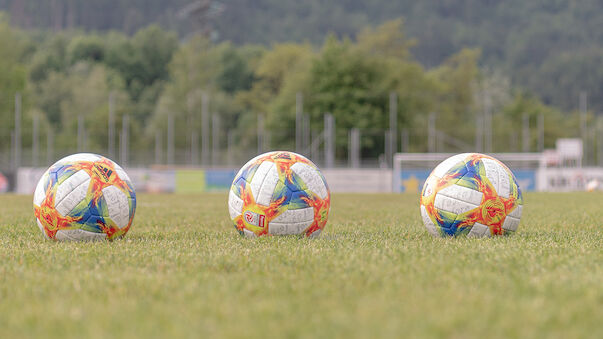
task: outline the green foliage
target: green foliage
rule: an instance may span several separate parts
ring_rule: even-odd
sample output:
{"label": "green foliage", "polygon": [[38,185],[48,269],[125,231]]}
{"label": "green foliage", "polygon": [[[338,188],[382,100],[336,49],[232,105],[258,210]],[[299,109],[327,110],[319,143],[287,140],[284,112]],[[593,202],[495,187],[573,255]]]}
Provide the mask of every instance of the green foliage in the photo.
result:
{"label": "green foliage", "polygon": [[[411,53],[422,42],[409,38],[401,18],[377,26],[363,28],[354,39],[340,38],[333,34],[326,38],[321,48],[315,48],[309,43],[278,43],[268,48],[256,45],[236,46],[229,42],[215,43],[199,34],[179,43],[176,35],[155,25],[144,28],[130,37],[118,32],[88,34],[75,31],[56,33],[28,33],[10,28],[5,21],[0,21],[0,42],[17,47],[0,51],[0,84],[10,93],[23,92],[23,137],[31,141],[31,120],[34,114],[41,117],[43,136],[46,130],[56,132],[56,147],[66,152],[75,150],[78,117],[83,116],[86,127],[87,149],[102,152],[107,148],[108,96],[114,94],[117,109],[116,128],[120,127],[122,115],[131,117],[130,146],[143,158],[153,150],[156,135],[165,141],[169,114],[175,119],[175,149],[182,151],[176,161],[189,160],[193,134],[199,138],[202,128],[214,129],[212,116],[219,116],[221,128],[214,131],[221,149],[229,142],[231,155],[244,157],[257,151],[258,117],[265,117],[266,147],[295,148],[296,99],[299,93],[303,98],[303,113],[309,117],[311,138],[317,138],[323,131],[325,113],[332,113],[336,122],[336,156],[341,160],[348,154],[348,131],[353,127],[361,130],[362,157],[376,159],[383,155],[385,144],[385,131],[389,129],[389,104],[390,92],[397,96],[397,131],[406,131],[410,140],[409,151],[427,151],[427,127],[429,114],[435,114],[438,137],[436,151],[458,151],[472,148],[477,134],[476,123],[486,110],[493,112],[495,151],[518,150],[518,131],[523,127],[523,114],[529,114],[532,150],[537,146],[536,124],[541,114],[545,120],[546,147],[552,147],[555,138],[578,135],[578,119],[547,106],[547,96],[543,100],[511,86],[511,77],[502,69],[479,66],[483,53],[478,49],[461,49],[436,66],[426,70]],[[13,98],[5,98],[0,104],[3,121],[12,121]],[[542,64],[553,72],[558,63],[573,68],[572,56],[561,53],[555,62]],[[594,49],[581,54],[586,63],[600,61],[600,51]],[[204,93],[208,99],[209,126],[203,126],[202,111]],[[10,145],[10,126],[0,129],[3,145]],[[578,67],[594,87],[597,72],[589,73]],[[571,80],[558,82],[569,91]],[[554,92],[553,86],[543,85],[543,90]]]}
{"label": "green foliage", "polygon": [[133,100],[137,100],[147,86],[151,86],[157,81],[162,81],[167,79],[168,75],[168,65],[177,46],[178,42],[176,35],[170,32],[166,32],[156,25],[153,25],[139,31],[130,39],[113,35],[107,48],[106,64],[120,73],[125,81],[129,92]]}
{"label": "green foliage", "polygon": [[65,34],[57,34],[48,37],[38,44],[38,47],[33,56],[30,67],[29,78],[34,82],[44,81],[51,71],[62,72],[68,67],[69,63],[68,64],[67,46],[69,42],[69,37]]}
{"label": "green foliage", "polygon": [[[538,123],[540,114],[544,120],[544,148],[555,148],[555,143],[558,138],[570,136],[575,137],[580,137],[576,134],[579,130],[578,120],[576,115],[566,117],[559,111],[551,107],[545,105],[535,97],[522,94],[517,94],[496,119],[495,124],[501,127],[497,136],[498,140],[509,140],[509,144],[500,148],[512,151],[521,151],[517,141],[523,122],[524,116],[527,116],[529,125],[533,127]],[[530,133],[530,145],[532,149],[536,148],[538,135],[535,133]]]}
{"label": "green foliage", "polygon": [[[404,16],[408,35],[417,41],[409,52],[426,68],[436,67],[464,48],[479,48],[482,52],[481,65],[503,70],[515,84],[532,91],[546,102],[565,110],[576,109],[577,93],[582,90],[590,92],[595,110],[603,110],[603,104],[597,96],[603,83],[600,76],[584,77],[598,69],[603,39],[602,3],[596,0],[568,1],[533,0],[485,1],[475,0],[453,1],[431,0],[416,1],[408,0],[392,1],[384,0],[362,1],[358,0],[330,1],[257,0],[252,2],[240,0],[222,1],[212,7],[207,17],[191,19],[178,15],[192,0],[133,0],[129,1],[107,0],[88,1],[58,0],[40,2],[36,0],[0,0],[0,10],[10,11],[13,23],[24,28],[72,29],[78,27],[93,31],[119,30],[131,34],[154,22],[186,36],[201,29],[194,23],[199,19],[218,41],[230,41],[238,45],[257,43],[267,45],[285,42],[309,42],[319,47],[328,31],[340,38],[354,37],[368,26],[374,26]],[[568,83],[562,87],[554,87],[560,77]]]}
{"label": "green foliage", "polygon": [[248,64],[247,58],[252,59],[254,55],[245,55],[244,51],[238,52],[240,51],[229,44],[227,44],[224,49],[220,62],[221,66],[221,71],[216,80],[217,85],[219,89],[229,94],[233,94],[239,91],[245,91],[250,89],[254,80],[254,75]]}
{"label": "green foliage", "polygon": [[0,77],[0,127],[0,151],[6,151],[11,143],[10,134],[10,130],[14,125],[14,93],[24,91],[26,83],[26,66],[22,64],[20,58],[22,45],[15,32],[9,26],[6,18],[0,11],[0,47]]}
{"label": "green foliage", "polygon": [[39,111],[43,112],[47,123],[46,128],[54,131],[56,135],[56,148],[74,150],[77,137],[77,125],[79,115],[83,116],[87,135],[87,149],[99,152],[105,152],[107,143],[108,105],[108,97],[111,90],[116,94],[119,110],[116,118],[119,126],[120,118],[129,105],[127,94],[124,91],[124,84],[119,75],[109,70],[103,65],[82,61],[71,66],[64,72],[50,72],[45,81],[38,82],[29,92],[35,94],[33,104]]}
{"label": "green foliage", "polygon": [[68,60],[70,64],[74,64],[80,61],[102,62],[105,58],[105,47],[102,37],[92,35],[90,36],[78,36],[72,39],[67,49]]}

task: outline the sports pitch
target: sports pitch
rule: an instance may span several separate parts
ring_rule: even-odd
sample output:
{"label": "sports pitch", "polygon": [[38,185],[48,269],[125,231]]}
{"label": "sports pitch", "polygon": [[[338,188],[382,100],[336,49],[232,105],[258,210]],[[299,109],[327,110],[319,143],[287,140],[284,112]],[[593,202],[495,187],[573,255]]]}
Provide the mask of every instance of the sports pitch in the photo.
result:
{"label": "sports pitch", "polygon": [[44,240],[34,220],[30,196],[0,195],[0,337],[91,338],[122,337],[253,337],[378,337],[603,338],[603,193],[526,194],[524,213],[517,234],[493,239],[432,239],[422,224],[416,195],[333,195],[330,219],[320,239],[311,240],[294,237],[267,237],[249,240],[239,236],[228,218],[226,193],[189,195],[139,195],[133,227],[122,241],[91,243],[61,243]]}

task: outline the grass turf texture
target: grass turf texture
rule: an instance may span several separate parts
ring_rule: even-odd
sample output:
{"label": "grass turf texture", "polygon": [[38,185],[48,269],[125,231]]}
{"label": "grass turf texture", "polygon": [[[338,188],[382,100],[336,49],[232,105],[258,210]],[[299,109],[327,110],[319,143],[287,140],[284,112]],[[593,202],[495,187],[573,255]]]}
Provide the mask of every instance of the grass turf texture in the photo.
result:
{"label": "grass turf texture", "polygon": [[225,194],[175,195],[141,195],[133,227],[124,239],[109,243],[60,243],[44,240],[34,222],[30,196],[0,195],[0,337],[92,338],[117,337],[326,337],[514,337],[603,338],[603,194],[527,194],[524,215],[517,235],[492,239],[433,239],[421,225],[417,195],[333,195],[331,217],[323,236],[318,241],[291,237],[269,237],[253,240],[241,238],[228,220]]}

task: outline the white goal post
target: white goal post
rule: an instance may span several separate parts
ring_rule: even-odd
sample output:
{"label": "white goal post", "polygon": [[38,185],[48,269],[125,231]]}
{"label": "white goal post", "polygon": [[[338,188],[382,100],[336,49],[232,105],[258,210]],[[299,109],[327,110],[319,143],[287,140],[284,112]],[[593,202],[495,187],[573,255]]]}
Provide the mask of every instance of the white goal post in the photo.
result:
{"label": "white goal post", "polygon": [[[396,153],[393,158],[392,191],[397,193],[412,191],[419,192],[430,173],[438,164],[449,157],[455,155],[455,153]],[[519,182],[520,186],[523,190],[544,190],[541,173],[545,166],[545,158],[543,153],[494,153],[489,155],[499,160],[509,167],[515,175]]]}

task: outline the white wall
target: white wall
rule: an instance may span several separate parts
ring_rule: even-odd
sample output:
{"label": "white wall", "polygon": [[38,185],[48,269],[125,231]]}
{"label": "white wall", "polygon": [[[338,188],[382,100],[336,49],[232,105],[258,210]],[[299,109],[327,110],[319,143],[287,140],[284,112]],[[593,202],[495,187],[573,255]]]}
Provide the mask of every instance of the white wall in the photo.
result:
{"label": "white wall", "polygon": [[371,193],[377,193],[392,192],[392,170],[388,169],[323,169],[322,172],[327,182],[331,192],[348,192]]}

